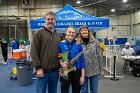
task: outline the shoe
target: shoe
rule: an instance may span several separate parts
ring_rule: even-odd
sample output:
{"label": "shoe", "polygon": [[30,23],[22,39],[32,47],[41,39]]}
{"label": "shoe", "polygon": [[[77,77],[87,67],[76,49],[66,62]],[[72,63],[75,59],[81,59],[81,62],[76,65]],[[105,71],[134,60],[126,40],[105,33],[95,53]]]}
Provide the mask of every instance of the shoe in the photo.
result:
{"label": "shoe", "polygon": [[7,64],[9,62],[4,62],[1,64]]}

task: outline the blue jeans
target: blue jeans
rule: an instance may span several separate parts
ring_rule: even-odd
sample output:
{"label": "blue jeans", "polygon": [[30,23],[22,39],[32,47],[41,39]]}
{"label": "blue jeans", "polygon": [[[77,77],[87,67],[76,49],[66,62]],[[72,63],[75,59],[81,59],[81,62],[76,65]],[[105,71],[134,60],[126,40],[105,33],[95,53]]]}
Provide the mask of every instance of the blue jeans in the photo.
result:
{"label": "blue jeans", "polygon": [[90,77],[85,77],[85,81],[81,88],[81,93],[89,93],[88,90],[88,81],[89,79],[90,87],[90,93],[98,93],[98,87],[99,75],[95,75]]}
{"label": "blue jeans", "polygon": [[44,77],[37,77],[36,84],[36,93],[46,93],[47,88],[48,89],[48,93],[57,93],[57,87],[59,75],[58,76],[58,71],[54,71],[50,72],[46,72],[44,75]]}

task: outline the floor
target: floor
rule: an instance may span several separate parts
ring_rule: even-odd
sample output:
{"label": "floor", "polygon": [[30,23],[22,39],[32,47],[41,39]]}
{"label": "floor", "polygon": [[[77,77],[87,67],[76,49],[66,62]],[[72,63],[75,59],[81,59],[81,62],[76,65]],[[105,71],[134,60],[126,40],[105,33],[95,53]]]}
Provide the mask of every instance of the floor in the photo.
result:
{"label": "floor", "polygon": [[[118,63],[117,64],[117,75],[122,76],[124,76],[124,78],[119,78],[119,81],[113,81],[108,78],[101,78],[99,82],[99,93],[140,93],[140,77],[135,77],[133,76],[122,72],[122,64],[124,64],[120,62]],[[17,80],[10,80],[9,73],[9,66],[6,64],[0,64],[0,93],[35,93],[35,81],[34,79],[33,84],[26,86],[19,86]],[[60,84],[58,84],[58,93],[60,93]],[[1,61],[4,59],[0,58],[0,62]],[[72,93],[71,91],[68,93]],[[108,74],[107,72],[106,75]]]}

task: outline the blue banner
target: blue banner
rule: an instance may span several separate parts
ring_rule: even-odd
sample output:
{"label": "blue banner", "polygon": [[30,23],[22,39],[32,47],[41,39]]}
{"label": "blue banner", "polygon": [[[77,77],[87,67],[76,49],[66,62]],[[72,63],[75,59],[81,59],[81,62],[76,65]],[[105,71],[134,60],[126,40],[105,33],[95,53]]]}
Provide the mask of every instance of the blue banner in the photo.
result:
{"label": "blue banner", "polygon": [[[69,26],[76,26],[74,27],[78,28],[82,25],[86,25],[90,28],[99,28],[103,29],[104,28],[108,28],[109,26],[109,19],[105,18],[96,17],[88,15],[78,11],[72,7],[72,6],[68,4],[69,5],[67,5],[62,9],[59,11],[55,13],[56,17],[56,22],[55,26],[56,30],[58,28],[67,28]],[[31,20],[30,23],[31,29],[34,30],[41,28],[44,26],[45,26],[45,18],[41,18],[39,19]]]}

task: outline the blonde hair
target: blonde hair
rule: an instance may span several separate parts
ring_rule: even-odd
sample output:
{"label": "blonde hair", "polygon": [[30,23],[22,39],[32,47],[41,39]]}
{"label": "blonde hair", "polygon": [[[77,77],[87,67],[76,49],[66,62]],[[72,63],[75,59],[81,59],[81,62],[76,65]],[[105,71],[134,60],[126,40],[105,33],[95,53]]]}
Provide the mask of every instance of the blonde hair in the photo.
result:
{"label": "blonde hair", "polygon": [[76,32],[76,28],[73,26],[68,26],[70,27],[66,28],[66,32],[69,28],[73,28]]}
{"label": "blonde hair", "polygon": [[[67,34],[67,30],[70,28],[73,28],[75,31],[76,33],[76,28],[73,26],[68,26],[70,27],[66,28],[66,32]],[[67,40],[67,36],[66,34],[66,38]]]}
{"label": "blonde hair", "polygon": [[15,38],[10,38],[10,42],[11,41],[15,40]]}

